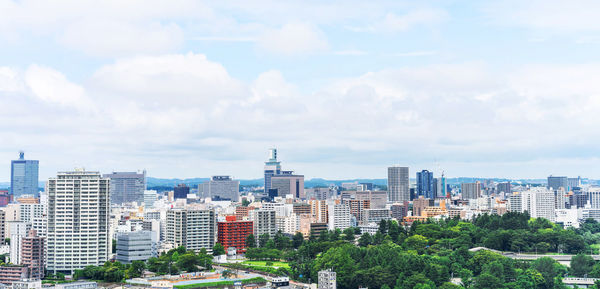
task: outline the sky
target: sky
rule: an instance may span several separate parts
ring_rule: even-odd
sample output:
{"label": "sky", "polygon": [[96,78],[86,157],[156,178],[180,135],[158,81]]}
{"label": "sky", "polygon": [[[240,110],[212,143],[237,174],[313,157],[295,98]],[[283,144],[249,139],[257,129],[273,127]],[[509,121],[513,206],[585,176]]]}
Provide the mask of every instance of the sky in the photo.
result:
{"label": "sky", "polygon": [[451,176],[542,178],[551,174],[600,178],[599,153],[600,133],[600,1],[500,1],[271,1],[267,0],[221,1],[172,0],[90,1],[0,0],[0,164],[0,181],[10,180],[10,162],[24,149],[26,158],[40,160],[40,180],[77,167],[100,172],[146,170],[152,177],[185,178],[228,174],[240,179],[259,178],[270,147],[277,147],[284,167],[310,178],[385,178],[388,165],[410,166],[411,174],[424,168]]}

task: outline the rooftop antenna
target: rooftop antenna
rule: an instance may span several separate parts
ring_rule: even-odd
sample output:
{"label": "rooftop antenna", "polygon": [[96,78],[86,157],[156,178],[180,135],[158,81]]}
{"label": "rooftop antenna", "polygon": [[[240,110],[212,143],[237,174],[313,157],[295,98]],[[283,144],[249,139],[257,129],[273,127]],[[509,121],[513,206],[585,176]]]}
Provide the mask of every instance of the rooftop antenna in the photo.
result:
{"label": "rooftop antenna", "polygon": [[22,151],[19,151],[19,158],[20,160],[24,160],[24,151],[20,150]]}

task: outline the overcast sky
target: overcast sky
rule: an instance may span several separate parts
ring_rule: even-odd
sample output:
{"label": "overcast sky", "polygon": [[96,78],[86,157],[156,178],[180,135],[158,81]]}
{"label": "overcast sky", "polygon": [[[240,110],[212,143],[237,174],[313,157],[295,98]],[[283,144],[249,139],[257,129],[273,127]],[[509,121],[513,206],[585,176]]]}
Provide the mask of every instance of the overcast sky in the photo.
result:
{"label": "overcast sky", "polygon": [[301,1],[152,1],[74,1],[0,0],[0,163],[0,181],[10,180],[10,160],[17,158],[19,150],[25,150],[27,158],[40,160],[40,180],[77,166],[104,172],[147,169],[150,176],[187,178],[226,174],[241,178],[259,178],[269,147],[277,146],[283,166],[311,178],[386,178],[386,166],[397,164],[410,166],[412,178],[416,169],[445,170],[447,176],[531,178],[553,174],[599,178],[600,110],[600,2],[596,1]]}

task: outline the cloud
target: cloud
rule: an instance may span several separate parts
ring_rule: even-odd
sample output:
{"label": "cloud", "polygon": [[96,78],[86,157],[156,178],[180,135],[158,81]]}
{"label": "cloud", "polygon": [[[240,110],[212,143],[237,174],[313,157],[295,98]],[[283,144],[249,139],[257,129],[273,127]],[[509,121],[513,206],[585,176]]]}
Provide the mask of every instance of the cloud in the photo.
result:
{"label": "cloud", "polygon": [[505,0],[503,1],[494,1],[483,5],[483,10],[492,21],[497,24],[511,26],[518,26],[530,29],[548,30],[563,33],[587,31],[596,31],[600,30],[600,20],[597,16],[600,12],[600,3],[592,0],[563,1],[557,0],[541,0],[529,1]]}
{"label": "cloud", "polygon": [[64,107],[72,107],[84,111],[93,109],[89,100],[85,94],[85,89],[81,86],[71,82],[61,73],[51,68],[35,65],[31,65],[25,73],[24,78],[26,84],[33,96],[44,102],[58,104]]}
{"label": "cloud", "polygon": [[327,50],[329,45],[325,36],[316,26],[306,23],[290,23],[284,25],[278,29],[272,29],[265,32],[258,40],[258,47],[266,51],[281,55],[293,55],[317,52]]}
{"label": "cloud", "polygon": [[338,51],[335,51],[334,53],[335,55],[348,56],[360,56],[367,55],[368,53],[368,52],[360,50],[342,50]]}
{"label": "cloud", "polygon": [[436,25],[444,22],[449,19],[449,15],[444,9],[422,8],[421,8],[411,10],[406,13],[401,15],[391,12],[389,12],[379,19],[363,27],[356,27],[348,26],[347,28],[353,31],[360,32],[375,32],[379,33],[400,32],[405,31],[417,26],[427,26]]}
{"label": "cloud", "polygon": [[59,41],[67,47],[81,51],[91,56],[110,57],[139,54],[141,52],[144,54],[153,54],[174,51],[182,45],[183,41],[183,32],[177,24],[172,23],[165,25],[158,23],[151,23],[139,25],[125,22],[95,20],[85,21],[69,26],[59,38]]}

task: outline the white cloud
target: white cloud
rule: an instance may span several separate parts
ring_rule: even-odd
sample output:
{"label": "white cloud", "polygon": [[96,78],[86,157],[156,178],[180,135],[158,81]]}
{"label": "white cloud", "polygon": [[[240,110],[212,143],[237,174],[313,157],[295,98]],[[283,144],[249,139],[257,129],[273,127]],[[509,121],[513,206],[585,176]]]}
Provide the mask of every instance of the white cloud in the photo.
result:
{"label": "white cloud", "polygon": [[306,23],[288,23],[277,29],[272,29],[265,32],[258,40],[258,46],[262,49],[266,51],[282,55],[293,55],[323,51],[328,49],[329,45],[325,36],[316,26]]}
{"label": "white cloud", "polygon": [[84,110],[88,110],[93,108],[85,94],[85,91],[83,87],[71,82],[60,72],[50,68],[36,65],[31,65],[25,73],[24,78],[25,82],[32,93],[36,97],[40,100],[45,102],[58,104],[67,107],[72,107]]}
{"label": "white cloud", "polygon": [[411,10],[406,13],[401,15],[391,12],[389,12],[379,19],[367,25],[368,26],[356,27],[348,26],[347,28],[353,31],[362,32],[375,32],[379,33],[384,32],[402,32],[417,26],[430,26],[442,23],[449,19],[449,15],[444,9],[422,8],[421,8]]}
{"label": "white cloud", "polygon": [[174,51],[182,45],[184,37],[183,32],[178,25],[172,23],[165,25],[158,23],[151,23],[139,25],[126,22],[121,22],[113,20],[98,20],[94,19],[90,21],[85,21],[69,26],[60,37],[59,41],[69,48],[78,50],[93,56],[110,57],[128,55],[133,55],[141,53],[148,54],[160,53]]}
{"label": "white cloud", "polygon": [[503,1],[493,1],[483,6],[484,10],[494,23],[511,26],[520,26],[532,29],[540,29],[566,33],[577,31],[595,31],[600,30],[600,19],[596,16],[600,14],[600,2],[592,0],[578,0],[572,1],[550,0],[518,1],[520,0],[505,0]]}
{"label": "white cloud", "polygon": [[0,67],[0,92],[18,92],[23,90],[23,83],[17,71],[8,67]]}

